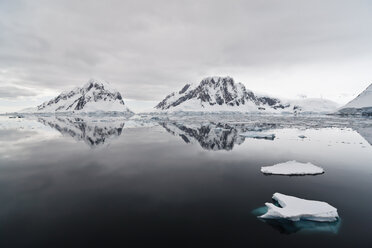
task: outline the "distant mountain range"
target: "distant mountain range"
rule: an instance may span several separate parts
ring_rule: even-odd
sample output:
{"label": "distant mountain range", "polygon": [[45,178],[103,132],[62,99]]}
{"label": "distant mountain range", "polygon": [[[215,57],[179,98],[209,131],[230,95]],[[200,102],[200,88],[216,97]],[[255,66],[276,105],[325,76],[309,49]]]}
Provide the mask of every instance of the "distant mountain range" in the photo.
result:
{"label": "distant mountain range", "polygon": [[[332,113],[354,115],[372,115],[372,84],[353,100],[341,108],[334,102],[320,98],[307,98],[296,100],[285,100],[270,96],[257,94],[247,89],[242,83],[236,82],[230,77],[207,77],[197,84],[186,84],[178,91],[168,95],[154,107],[154,112],[168,113],[179,112],[231,112],[254,113]],[[110,113],[114,112],[128,114],[134,114],[126,105],[121,94],[110,86],[107,82],[92,79],[82,87],[63,92],[58,96],[36,107],[20,111],[22,113]]]}
{"label": "distant mountain range", "polygon": [[372,115],[372,84],[370,84],[367,88],[354,99],[338,110],[338,113],[342,114],[353,115]]}
{"label": "distant mountain range", "polygon": [[323,99],[307,99],[292,101],[284,101],[274,97],[258,95],[249,90],[248,91],[242,83],[236,83],[232,77],[209,77],[204,79],[198,85],[186,84],[179,92],[174,92],[165,97],[165,99],[155,106],[156,110],[169,112],[186,111],[205,111],[214,112],[225,111],[248,112],[261,112],[274,113],[291,112],[295,113],[304,112],[332,112],[336,110],[338,105],[331,101]]}
{"label": "distant mountain range", "polygon": [[49,101],[43,103],[35,108],[27,109],[27,112],[42,113],[68,112],[79,113],[106,112],[121,112],[132,113],[125,104],[121,94],[110,86],[107,82],[92,79],[82,87],[63,92]]}

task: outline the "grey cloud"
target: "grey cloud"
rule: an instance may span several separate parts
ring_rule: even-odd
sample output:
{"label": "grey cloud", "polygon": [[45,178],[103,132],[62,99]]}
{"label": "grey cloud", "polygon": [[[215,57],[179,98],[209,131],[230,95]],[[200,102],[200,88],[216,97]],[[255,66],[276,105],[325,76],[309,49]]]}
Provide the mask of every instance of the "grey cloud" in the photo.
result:
{"label": "grey cloud", "polygon": [[[71,1],[21,1],[9,0],[0,2],[0,69],[17,72],[11,75],[17,77],[17,85],[60,90],[80,85],[92,77],[98,77],[109,81],[128,98],[143,100],[159,100],[171,91],[177,89],[184,83],[198,81],[210,71],[215,71],[219,68],[238,68],[257,69],[269,72],[272,68],[281,69],[289,66],[309,63],[346,61],[372,55],[372,32],[368,23],[372,23],[372,15],[368,12],[372,5],[369,1],[274,1],[172,1],[168,0],[150,1]],[[11,77],[7,73],[2,77]]]}
{"label": "grey cloud", "polygon": [[8,87],[1,87],[0,85],[0,99],[11,99],[20,97],[31,96],[35,96],[37,95],[36,92],[35,92],[28,90],[10,86]]}

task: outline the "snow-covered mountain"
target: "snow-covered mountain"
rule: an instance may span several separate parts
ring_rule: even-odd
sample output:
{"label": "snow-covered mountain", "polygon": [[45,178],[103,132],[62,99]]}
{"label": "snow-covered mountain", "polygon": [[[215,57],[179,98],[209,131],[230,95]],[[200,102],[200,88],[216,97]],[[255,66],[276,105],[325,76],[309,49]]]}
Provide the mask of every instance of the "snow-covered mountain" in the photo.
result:
{"label": "snow-covered mountain", "polygon": [[67,112],[83,113],[102,112],[131,112],[126,106],[120,93],[111,87],[107,82],[91,79],[81,88],[76,88],[72,90],[63,92],[58,96],[38,106],[33,112],[42,113]]}
{"label": "snow-covered mountain", "polygon": [[322,99],[313,99],[310,101],[303,100],[293,101],[283,101],[277,98],[266,96],[258,95],[249,90],[248,91],[242,83],[236,83],[232,77],[209,77],[204,79],[198,85],[186,84],[180,91],[171,93],[154,108],[160,111],[172,112],[183,111],[195,111],[193,112],[204,111],[216,112],[225,111],[248,112],[262,112],[275,113],[288,112],[292,113],[307,112],[331,112],[337,110],[337,104],[330,101],[326,101]]}
{"label": "snow-covered mountain", "polygon": [[341,108],[338,112],[342,114],[351,114],[368,115],[372,115],[372,84],[370,84],[364,91],[351,101]]}

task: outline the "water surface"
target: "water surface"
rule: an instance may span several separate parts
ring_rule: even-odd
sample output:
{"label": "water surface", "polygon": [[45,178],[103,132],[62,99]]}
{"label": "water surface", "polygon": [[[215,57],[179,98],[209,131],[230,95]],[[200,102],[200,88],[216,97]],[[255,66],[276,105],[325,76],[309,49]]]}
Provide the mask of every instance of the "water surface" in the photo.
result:
{"label": "water surface", "polygon": [[[107,118],[53,116],[12,119],[2,116],[0,123],[0,246],[5,247],[224,247],[282,247],[346,247],[352,244],[356,247],[371,247],[372,207],[372,120],[329,117],[210,116],[198,117],[170,117],[153,118],[145,116],[128,120],[118,117]],[[261,221],[255,216],[275,192],[311,199],[325,201],[338,208],[341,219],[338,223],[332,223]],[[324,168],[325,173],[317,176],[288,177],[284,176],[264,176],[259,168],[289,160],[310,162]],[[245,138],[238,134],[249,131],[267,132],[276,134],[274,140]]]}

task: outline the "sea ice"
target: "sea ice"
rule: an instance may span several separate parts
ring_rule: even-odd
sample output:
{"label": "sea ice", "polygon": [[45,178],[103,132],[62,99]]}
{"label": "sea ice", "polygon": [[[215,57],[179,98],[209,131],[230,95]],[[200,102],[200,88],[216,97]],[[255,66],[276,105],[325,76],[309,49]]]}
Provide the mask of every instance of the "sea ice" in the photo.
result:
{"label": "sea ice", "polygon": [[302,163],[292,160],[294,161],[289,161],[282,163],[276,164],[271,166],[261,167],[261,172],[265,174],[286,175],[315,175],[324,173],[324,171],[322,168],[312,164],[310,162],[306,163]]}
{"label": "sea ice", "polygon": [[337,211],[337,209],[325,202],[318,201],[308,200],[286,195],[279,193],[274,193],[273,198],[279,205],[278,207],[272,203],[264,203],[268,208],[268,212],[258,217],[265,219],[285,219],[293,221],[307,220],[311,221],[326,222],[332,222],[337,221],[339,217]]}

